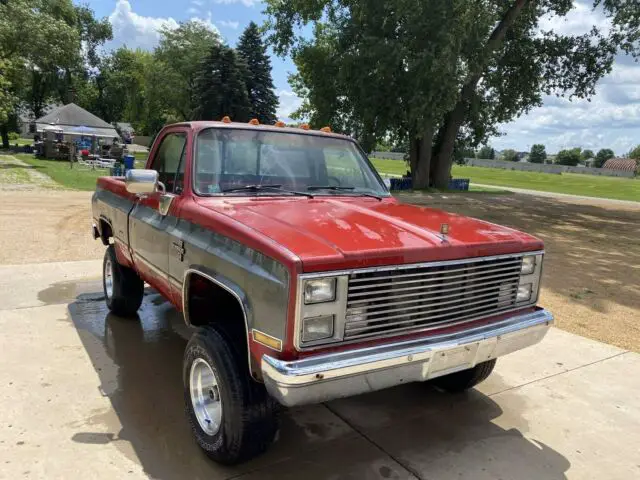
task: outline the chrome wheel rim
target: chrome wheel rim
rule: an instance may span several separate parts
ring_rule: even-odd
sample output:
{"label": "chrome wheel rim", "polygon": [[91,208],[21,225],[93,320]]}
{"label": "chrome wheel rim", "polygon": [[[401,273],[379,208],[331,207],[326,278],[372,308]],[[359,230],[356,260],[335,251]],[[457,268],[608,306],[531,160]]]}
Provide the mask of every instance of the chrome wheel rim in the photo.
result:
{"label": "chrome wheel rim", "polygon": [[104,277],[105,293],[108,299],[112,298],[113,292],[113,265],[111,260],[107,259],[105,263],[104,272]]}
{"label": "chrome wheel rim", "polygon": [[219,431],[222,420],[222,404],[219,384],[216,376],[213,370],[207,362],[203,358],[198,358],[192,363],[190,371],[190,395],[194,413],[197,420],[203,431],[209,435],[214,435]]}

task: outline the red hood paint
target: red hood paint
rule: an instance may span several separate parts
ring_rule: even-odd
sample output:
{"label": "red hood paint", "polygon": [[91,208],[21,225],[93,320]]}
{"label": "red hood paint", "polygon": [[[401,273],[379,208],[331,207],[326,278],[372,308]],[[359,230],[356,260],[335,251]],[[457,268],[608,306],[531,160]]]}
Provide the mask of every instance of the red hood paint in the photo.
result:
{"label": "red hood paint", "polygon": [[[323,196],[309,199],[299,197],[289,198],[257,197],[247,198],[197,198],[197,203],[205,208],[226,216],[268,237],[300,258],[304,272],[457,259],[541,250],[544,245],[539,239],[513,229],[435,209],[399,203],[393,197],[382,201],[364,197]],[[444,237],[440,234],[441,224],[449,224],[449,233]]]}

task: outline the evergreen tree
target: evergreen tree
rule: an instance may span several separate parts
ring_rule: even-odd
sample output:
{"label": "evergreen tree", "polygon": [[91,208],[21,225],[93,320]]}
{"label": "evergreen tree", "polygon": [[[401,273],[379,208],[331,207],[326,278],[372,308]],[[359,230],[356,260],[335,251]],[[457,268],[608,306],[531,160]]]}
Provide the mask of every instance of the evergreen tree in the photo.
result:
{"label": "evergreen tree", "polygon": [[246,67],[234,50],[224,45],[216,44],[211,48],[209,53],[201,63],[196,80],[197,104],[195,110],[195,118],[201,120],[219,120],[225,116],[229,116],[233,121],[244,122],[249,121],[250,105],[244,78],[246,74]]}
{"label": "evergreen tree", "polygon": [[237,47],[237,52],[245,60],[247,68],[245,80],[249,100],[251,107],[250,117],[258,119],[261,124],[273,124],[276,120],[276,111],[278,104],[278,99],[274,91],[273,81],[271,75],[271,64],[263,41],[256,23],[251,22],[240,37]]}

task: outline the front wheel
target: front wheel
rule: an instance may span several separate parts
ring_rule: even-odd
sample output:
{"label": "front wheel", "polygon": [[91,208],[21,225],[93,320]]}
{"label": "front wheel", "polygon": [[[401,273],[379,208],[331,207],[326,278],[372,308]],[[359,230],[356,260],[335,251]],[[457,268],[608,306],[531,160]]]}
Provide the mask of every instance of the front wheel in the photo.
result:
{"label": "front wheel", "polygon": [[184,356],[183,371],[184,397],[186,414],[198,444],[211,459],[224,464],[236,464],[247,460],[265,451],[273,441],[278,429],[278,405],[268,394],[263,386],[252,379],[249,372],[245,350],[238,343],[239,339],[234,340],[224,332],[210,326],[198,328],[187,345]]}
{"label": "front wheel", "polygon": [[142,302],[144,294],[144,283],[134,270],[124,266],[118,263],[113,245],[109,245],[105,253],[103,264],[103,286],[106,304],[110,311],[119,316],[126,317],[134,317]]}
{"label": "front wheel", "polygon": [[477,385],[488,378],[492,372],[496,364],[496,358],[488,361],[477,364],[475,367],[433,379],[432,383],[436,386],[448,392],[461,392],[469,389]]}

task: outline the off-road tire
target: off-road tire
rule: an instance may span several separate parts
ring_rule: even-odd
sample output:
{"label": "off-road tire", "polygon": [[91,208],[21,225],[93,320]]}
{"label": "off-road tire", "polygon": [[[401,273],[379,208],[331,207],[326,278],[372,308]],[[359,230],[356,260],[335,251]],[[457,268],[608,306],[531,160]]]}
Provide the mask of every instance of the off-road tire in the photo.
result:
{"label": "off-road tire", "polygon": [[477,364],[475,367],[433,379],[432,383],[443,390],[453,393],[465,391],[477,385],[488,378],[492,372],[496,364],[496,358],[488,361]]}
{"label": "off-road tire", "polygon": [[[232,465],[246,461],[264,452],[274,440],[279,426],[279,405],[267,392],[264,386],[251,378],[247,362],[246,348],[241,343],[245,337],[234,337],[226,331],[210,326],[199,327],[187,344],[184,356],[183,369],[183,378],[185,409],[188,420],[198,444],[211,459],[222,464]],[[198,358],[205,360],[212,369],[217,378],[222,406],[222,417],[220,429],[213,435],[206,433],[201,427],[194,413],[189,386],[191,365]]]}
{"label": "off-road tire", "polygon": [[[124,317],[135,317],[138,309],[140,308],[144,294],[144,282],[133,269],[124,266],[118,263],[116,256],[114,245],[109,245],[106,250],[103,262],[103,287],[106,304],[110,311],[119,316]],[[108,261],[112,267],[112,294],[108,296],[106,281],[106,270]]]}

